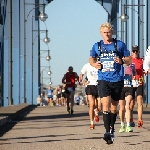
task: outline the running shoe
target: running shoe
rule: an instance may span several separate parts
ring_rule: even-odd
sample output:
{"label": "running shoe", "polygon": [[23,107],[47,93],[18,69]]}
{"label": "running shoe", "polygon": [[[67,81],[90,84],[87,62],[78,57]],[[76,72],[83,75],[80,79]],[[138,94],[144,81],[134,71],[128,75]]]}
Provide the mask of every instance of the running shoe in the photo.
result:
{"label": "running shoe", "polygon": [[113,144],[113,142],[112,137],[110,132],[106,132],[108,133],[105,133],[103,138],[106,142],[108,144]]}
{"label": "running shoe", "polygon": [[126,132],[133,132],[133,128],[132,130],[131,126],[127,126],[126,128]]}
{"label": "running shoe", "polygon": [[93,124],[90,125],[90,130],[95,129],[95,125]]}
{"label": "running shoe", "polygon": [[114,141],[115,135],[114,136],[115,129],[110,128],[111,140]]}
{"label": "running shoe", "polygon": [[119,133],[121,133],[125,132],[125,125],[121,125],[121,129],[120,127]]}
{"label": "running shoe", "polygon": [[67,113],[70,114],[70,107],[67,108]]}
{"label": "running shoe", "polygon": [[70,113],[73,114],[74,112],[72,108]]}
{"label": "running shoe", "polygon": [[143,126],[143,122],[144,121],[140,120],[138,122],[138,127],[142,127]]}
{"label": "running shoe", "polygon": [[130,122],[130,126],[133,127],[135,127],[135,123],[134,122]]}
{"label": "running shoe", "polygon": [[96,110],[94,110],[94,118],[95,122],[99,122],[99,120],[98,111]]}
{"label": "running shoe", "polygon": [[48,104],[51,106],[54,106],[53,103]]}
{"label": "running shoe", "polygon": [[99,122],[99,116],[97,115],[96,114],[94,118],[95,122]]}

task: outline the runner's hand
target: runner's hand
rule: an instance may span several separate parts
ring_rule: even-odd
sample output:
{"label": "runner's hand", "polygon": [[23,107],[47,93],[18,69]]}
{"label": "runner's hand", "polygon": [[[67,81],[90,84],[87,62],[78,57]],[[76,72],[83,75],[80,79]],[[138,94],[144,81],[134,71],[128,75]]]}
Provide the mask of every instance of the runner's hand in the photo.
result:
{"label": "runner's hand", "polygon": [[102,65],[100,61],[97,61],[97,62],[93,64],[93,68],[94,67],[97,69],[101,69],[102,67]]}
{"label": "runner's hand", "polygon": [[82,82],[83,78],[81,77],[79,77],[79,82]]}
{"label": "runner's hand", "polygon": [[78,82],[80,86],[82,85],[82,81],[80,82],[81,81]]}
{"label": "runner's hand", "polygon": [[143,71],[143,73],[146,77],[148,74],[148,72]]}
{"label": "runner's hand", "polygon": [[136,80],[136,76],[134,76],[133,75],[132,80]]}
{"label": "runner's hand", "polygon": [[114,56],[114,61],[119,64],[122,64],[122,59],[120,59],[117,55],[115,58]]}

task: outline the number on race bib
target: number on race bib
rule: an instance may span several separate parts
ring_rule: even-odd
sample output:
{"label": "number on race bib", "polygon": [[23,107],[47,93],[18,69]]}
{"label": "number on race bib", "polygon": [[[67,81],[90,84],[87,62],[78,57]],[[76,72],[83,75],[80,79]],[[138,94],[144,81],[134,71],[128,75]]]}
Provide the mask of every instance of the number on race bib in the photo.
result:
{"label": "number on race bib", "polygon": [[139,85],[138,80],[132,80],[132,83],[133,87],[138,87]]}
{"label": "number on race bib", "polygon": [[102,71],[105,72],[110,71],[114,71],[114,61],[104,61],[103,63],[103,67]]}
{"label": "number on race bib", "polygon": [[131,87],[131,81],[129,80],[124,80],[124,87]]}

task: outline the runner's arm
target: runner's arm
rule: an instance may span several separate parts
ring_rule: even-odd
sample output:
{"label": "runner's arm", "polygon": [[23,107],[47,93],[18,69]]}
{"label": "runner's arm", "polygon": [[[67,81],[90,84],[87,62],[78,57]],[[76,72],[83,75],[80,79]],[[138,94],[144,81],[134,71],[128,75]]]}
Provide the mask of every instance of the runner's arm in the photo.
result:
{"label": "runner's arm", "polygon": [[132,62],[132,57],[130,56],[130,52],[127,48],[124,42],[122,45],[123,56],[122,60],[122,64],[123,63],[127,65],[131,64]]}
{"label": "runner's arm", "polygon": [[87,72],[87,64],[86,64],[82,67],[79,79],[80,83],[81,81],[82,83],[83,77]]}
{"label": "runner's arm", "polygon": [[87,85],[88,84],[88,80],[87,76],[86,76],[83,82],[83,85]]}
{"label": "runner's arm", "polygon": [[143,64],[143,68],[146,73],[148,73],[146,72],[150,73],[150,46],[149,46],[146,52]]}
{"label": "runner's arm", "polygon": [[131,64],[131,59],[132,61],[131,56],[125,56],[127,57],[123,57],[122,60],[123,62],[122,63],[127,65]]}
{"label": "runner's arm", "polygon": [[46,89],[45,93],[46,97],[48,95],[48,91]]}
{"label": "runner's arm", "polygon": [[62,83],[65,84],[66,84],[66,75],[65,73],[62,79]]}
{"label": "runner's arm", "polygon": [[130,64],[132,65],[132,80],[135,80],[136,78],[136,72],[135,65],[134,64]]}
{"label": "runner's arm", "polygon": [[96,61],[96,58],[94,58],[90,56],[89,61],[90,65],[96,68],[97,69],[101,69],[101,65],[100,61]]}
{"label": "runner's arm", "polygon": [[75,77],[78,82],[79,82],[79,77],[77,73],[75,71]]}
{"label": "runner's arm", "polygon": [[91,51],[90,52],[90,56],[89,61],[90,65],[96,68],[97,69],[101,69],[101,62],[99,61],[97,61],[96,57],[97,59],[98,55],[95,50],[96,49],[98,49],[98,43],[95,43],[93,46]]}
{"label": "runner's arm", "polygon": [[79,78],[79,82],[82,82],[84,74],[81,73]]}

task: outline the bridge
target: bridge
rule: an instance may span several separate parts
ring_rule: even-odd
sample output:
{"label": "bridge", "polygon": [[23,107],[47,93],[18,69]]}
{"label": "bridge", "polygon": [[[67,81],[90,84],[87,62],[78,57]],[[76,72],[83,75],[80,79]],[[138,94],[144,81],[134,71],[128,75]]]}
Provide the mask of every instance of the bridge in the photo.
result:
{"label": "bridge", "polygon": [[[40,31],[39,20],[45,21],[47,16],[46,17],[45,7],[55,2],[54,0],[44,0],[42,3],[38,0],[1,0],[0,15],[0,85],[0,106],[6,106],[22,104],[24,103],[29,104],[36,104],[36,100],[37,96],[41,94],[41,74],[40,57],[39,59],[41,53],[40,48],[40,32],[45,32],[46,36],[43,40],[47,43],[49,39],[47,35],[49,31]],[[101,5],[106,11],[108,15],[108,22],[112,23],[114,27],[114,37],[123,39],[122,40],[126,43],[128,48],[130,49],[132,45],[138,44],[141,51],[140,55],[143,57],[147,48],[150,43],[150,2],[149,0],[141,1],[136,0],[132,1],[127,0],[93,0],[99,5]],[[148,93],[148,89],[150,88],[150,76],[146,77],[147,92],[146,103],[150,105],[150,97]],[[128,14],[128,21],[126,20],[121,21],[120,18],[122,15],[126,17],[125,20]],[[50,56],[47,50],[45,59],[50,60]],[[43,8],[43,12],[40,12],[41,8]]]}

